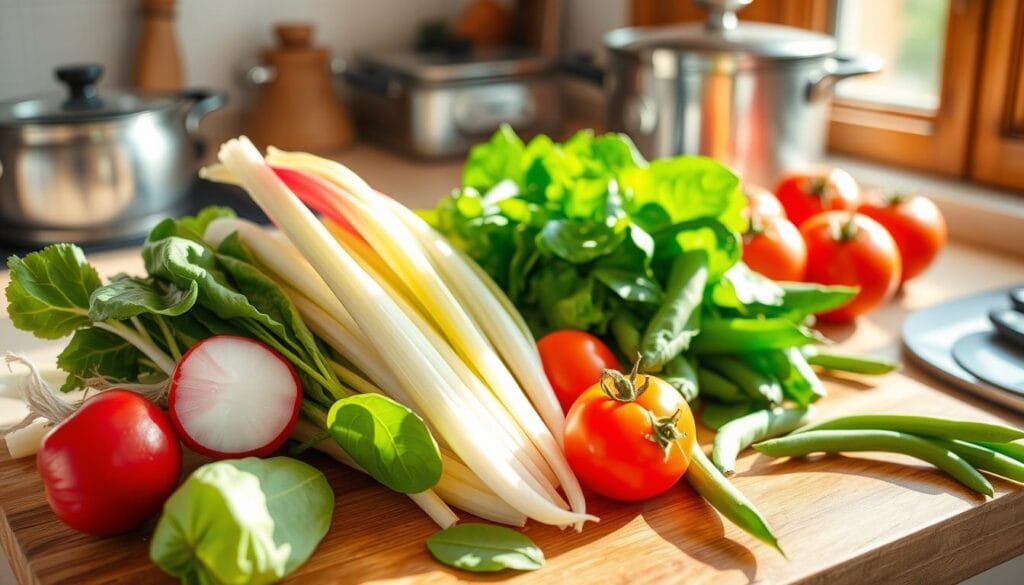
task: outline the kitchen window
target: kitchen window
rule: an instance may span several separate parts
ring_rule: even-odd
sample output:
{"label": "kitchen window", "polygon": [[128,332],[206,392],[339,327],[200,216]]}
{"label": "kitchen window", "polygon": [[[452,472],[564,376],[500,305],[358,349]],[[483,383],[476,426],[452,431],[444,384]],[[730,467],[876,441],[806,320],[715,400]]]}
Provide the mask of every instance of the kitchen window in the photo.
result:
{"label": "kitchen window", "polygon": [[[738,14],[743,19],[797,26],[835,34],[841,51],[866,50],[884,57],[884,73],[845,81],[839,85],[833,105],[829,135],[829,150],[896,166],[1024,190],[1024,3],[1017,0],[756,0]],[[689,2],[666,0],[633,0],[632,15],[634,25],[703,20],[703,10]]]}

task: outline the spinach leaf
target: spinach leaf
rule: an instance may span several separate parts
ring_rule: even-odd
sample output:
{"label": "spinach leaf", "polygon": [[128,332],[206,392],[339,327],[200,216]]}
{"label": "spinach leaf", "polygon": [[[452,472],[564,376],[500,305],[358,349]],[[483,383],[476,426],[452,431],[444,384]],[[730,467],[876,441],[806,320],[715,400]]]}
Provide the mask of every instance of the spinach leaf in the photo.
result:
{"label": "spinach leaf", "polygon": [[198,293],[198,284],[194,281],[184,288],[159,283],[151,279],[145,279],[119,274],[112,278],[110,282],[93,291],[90,299],[89,316],[94,321],[104,321],[110,319],[121,320],[147,313],[169,316],[178,316],[188,311],[195,304]]}
{"label": "spinach leaf", "polygon": [[625,231],[615,229],[604,224],[587,222],[580,220],[567,219],[563,220],[550,220],[537,235],[537,246],[544,253],[561,258],[575,264],[582,264],[611,253],[622,243],[626,236]]}
{"label": "spinach leaf", "polygon": [[402,493],[418,493],[431,488],[441,479],[442,463],[437,445],[423,421],[407,407],[383,396],[372,394],[361,394],[338,400],[328,412],[327,427],[335,441],[372,477],[389,488]]}
{"label": "spinach leaf", "polygon": [[781,302],[775,305],[767,305],[762,303],[760,308],[768,314],[775,314],[796,313],[800,318],[837,308],[843,305],[855,296],[860,289],[856,287],[833,285],[834,286],[811,283],[783,282],[778,284],[783,293]]}
{"label": "spinach leaf", "polygon": [[93,327],[86,327],[75,331],[70,341],[57,357],[57,367],[69,375],[60,390],[67,392],[81,387],[84,379],[99,375],[113,380],[130,381],[137,381],[143,368],[139,365],[144,355],[133,345],[114,333]]}
{"label": "spinach leaf", "polygon": [[493,525],[468,523],[456,525],[436,533],[427,539],[426,546],[433,557],[444,564],[460,569],[477,572],[493,572],[505,569],[526,570],[535,570],[541,568],[545,561],[543,553],[537,545],[526,536],[512,529]]}
{"label": "spinach leaf", "polygon": [[41,339],[57,339],[67,336],[77,329],[90,326],[92,322],[88,315],[90,294],[102,285],[97,272],[87,261],[81,249],[73,244],[54,244],[20,258],[16,256],[9,257],[10,281],[5,291],[8,302],[8,313],[15,327],[32,333]]}
{"label": "spinach leaf", "polygon": [[744,262],[738,262],[724,273],[720,281],[712,288],[711,295],[713,302],[720,307],[735,308],[745,311],[748,305],[776,307],[782,305],[785,292],[777,283],[758,273],[753,271]]}
{"label": "spinach leaf", "polygon": [[282,579],[307,560],[329,529],[334,506],[334,493],[321,472],[306,464],[283,456],[267,459],[250,458],[215,462],[200,467],[173,493],[166,503],[150,543],[150,558],[165,572],[186,582],[207,583],[271,583]]}

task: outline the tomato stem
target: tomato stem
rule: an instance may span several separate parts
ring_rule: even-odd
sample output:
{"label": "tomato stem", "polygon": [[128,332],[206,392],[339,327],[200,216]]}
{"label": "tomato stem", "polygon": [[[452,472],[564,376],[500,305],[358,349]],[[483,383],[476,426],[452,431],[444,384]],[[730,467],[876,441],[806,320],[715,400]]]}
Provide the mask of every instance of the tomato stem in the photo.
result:
{"label": "tomato stem", "polygon": [[633,402],[649,387],[649,379],[645,376],[638,384],[640,363],[642,359],[639,355],[632,368],[628,378],[618,371],[610,369],[604,369],[599,382],[601,389],[608,397],[620,402]]}
{"label": "tomato stem", "polygon": [[907,192],[896,190],[889,193],[885,196],[885,203],[889,206],[894,206],[899,205],[905,202],[910,196]]}
{"label": "tomato stem", "polygon": [[652,411],[647,411],[651,420],[652,428],[652,432],[645,437],[647,439],[658,444],[662,449],[664,453],[664,459],[667,461],[669,457],[671,448],[678,440],[686,436],[685,432],[680,431],[677,426],[679,420],[681,415],[681,409],[677,409],[672,415],[664,417],[656,417]]}

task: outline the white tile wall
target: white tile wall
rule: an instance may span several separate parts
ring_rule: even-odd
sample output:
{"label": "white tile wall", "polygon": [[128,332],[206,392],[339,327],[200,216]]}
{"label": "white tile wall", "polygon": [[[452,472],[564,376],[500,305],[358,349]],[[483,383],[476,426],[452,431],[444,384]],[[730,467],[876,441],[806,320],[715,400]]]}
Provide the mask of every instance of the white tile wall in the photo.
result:
{"label": "white tile wall", "polygon": [[[272,44],[271,23],[283,20],[304,20],[316,22],[318,43],[332,47],[339,56],[349,56],[357,49],[397,46],[411,44],[418,26],[426,20],[450,19],[457,14],[466,0],[178,0],[177,31],[184,57],[188,84],[229,88],[237,99],[240,95],[235,73],[240,63],[257,56],[261,47]],[[51,71],[61,63],[91,61],[105,64],[105,84],[114,87],[128,84],[139,15],[138,0],[0,0],[0,100],[57,89]]]}

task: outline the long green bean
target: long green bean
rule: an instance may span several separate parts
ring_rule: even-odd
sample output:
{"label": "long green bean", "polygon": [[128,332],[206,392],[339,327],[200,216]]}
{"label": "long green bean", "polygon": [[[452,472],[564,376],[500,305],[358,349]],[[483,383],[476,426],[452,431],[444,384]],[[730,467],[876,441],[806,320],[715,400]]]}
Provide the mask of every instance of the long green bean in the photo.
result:
{"label": "long green bean", "polygon": [[1008,479],[1024,483],[1024,463],[989,448],[965,441],[955,440],[933,439],[933,441],[952,451],[961,457],[977,469],[984,470]]}
{"label": "long green bean", "polygon": [[782,387],[778,380],[767,373],[756,369],[741,359],[733,356],[716,355],[703,358],[702,363],[722,376],[732,381],[753,400],[774,405],[780,404],[782,400]]}
{"label": "long green bean", "polygon": [[1009,442],[1004,442],[971,441],[977,444],[1002,454],[1018,461],[1024,464],[1024,444]]}
{"label": "long green bean", "polygon": [[814,346],[806,346],[803,352],[808,363],[829,370],[871,375],[882,375],[898,369],[899,364],[893,361],[866,357],[835,353],[823,351]]}
{"label": "long green bean", "polygon": [[727,477],[735,473],[735,465],[738,454],[754,443],[783,435],[805,424],[813,415],[813,407],[801,407],[797,408],[780,408],[758,411],[736,419],[722,426],[716,435],[712,451],[712,461]]}
{"label": "long green bean", "polygon": [[889,414],[864,414],[837,418],[799,429],[795,433],[801,433],[820,430],[887,430],[910,434],[949,439],[958,439],[971,442],[982,441],[1002,443],[1024,438],[1024,431],[1005,425],[972,421],[965,421],[924,416]]}
{"label": "long green bean", "polygon": [[796,433],[754,445],[755,450],[772,457],[797,457],[817,452],[853,452],[876,451],[900,453],[923,460],[941,469],[966,486],[980,493],[990,496],[994,493],[991,484],[965,460],[955,453],[927,439],[905,433],[887,430],[816,430]]}
{"label": "long green bean", "polygon": [[777,540],[765,519],[751,502],[726,478],[718,470],[707,458],[699,444],[694,444],[691,461],[685,476],[688,483],[723,516],[753,536],[773,547],[785,556]]}
{"label": "long green bean", "polygon": [[736,384],[713,371],[701,366],[697,370],[697,376],[699,391],[701,395],[712,398],[719,401],[729,403],[749,402],[749,397]]}

